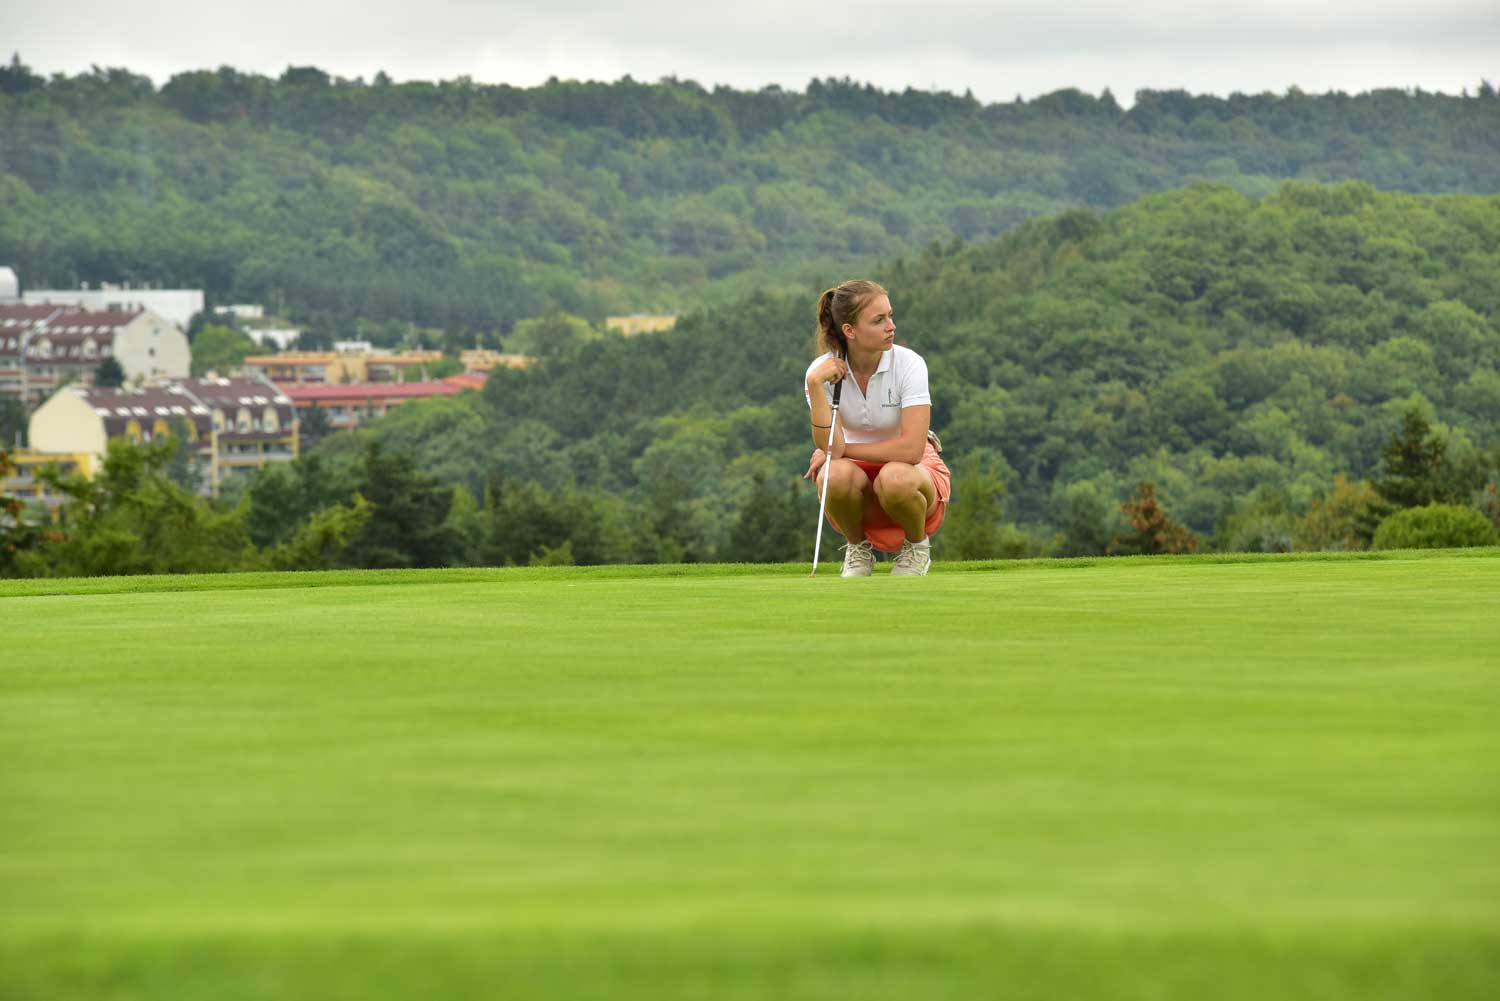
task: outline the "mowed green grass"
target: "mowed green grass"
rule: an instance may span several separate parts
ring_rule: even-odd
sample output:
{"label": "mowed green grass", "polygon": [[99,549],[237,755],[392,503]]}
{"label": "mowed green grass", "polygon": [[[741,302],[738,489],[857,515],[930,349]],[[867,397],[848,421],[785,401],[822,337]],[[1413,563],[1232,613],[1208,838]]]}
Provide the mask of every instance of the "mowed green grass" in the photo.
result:
{"label": "mowed green grass", "polygon": [[1500,977],[1500,550],[1375,559],[1122,560],[941,567],[925,580],[807,578],[804,568],[547,569],[0,582],[0,998],[531,998],[630,999],[1495,998]]}

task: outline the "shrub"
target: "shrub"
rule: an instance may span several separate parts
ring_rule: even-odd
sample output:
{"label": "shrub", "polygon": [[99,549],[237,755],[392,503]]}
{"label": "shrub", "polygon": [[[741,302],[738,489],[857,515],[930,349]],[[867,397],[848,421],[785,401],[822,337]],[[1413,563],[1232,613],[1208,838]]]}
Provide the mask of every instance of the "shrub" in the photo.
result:
{"label": "shrub", "polygon": [[1479,546],[1493,544],[1496,540],[1496,531],[1485,516],[1474,508],[1433,503],[1423,507],[1409,508],[1392,515],[1381,522],[1374,536],[1373,549],[1422,549]]}

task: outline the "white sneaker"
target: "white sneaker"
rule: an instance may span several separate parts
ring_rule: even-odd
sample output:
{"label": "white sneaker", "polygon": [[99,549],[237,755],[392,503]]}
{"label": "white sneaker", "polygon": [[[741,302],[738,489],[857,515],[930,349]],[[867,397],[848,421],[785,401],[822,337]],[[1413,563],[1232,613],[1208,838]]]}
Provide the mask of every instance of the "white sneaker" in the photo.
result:
{"label": "white sneaker", "polygon": [[903,540],[902,548],[894,559],[890,576],[922,576],[927,574],[931,564],[930,540],[925,538],[920,543],[912,543],[908,540]]}
{"label": "white sneaker", "polygon": [[866,577],[871,575],[875,559],[873,546],[867,539],[856,543],[849,543],[843,547],[845,555],[841,573],[841,577]]}

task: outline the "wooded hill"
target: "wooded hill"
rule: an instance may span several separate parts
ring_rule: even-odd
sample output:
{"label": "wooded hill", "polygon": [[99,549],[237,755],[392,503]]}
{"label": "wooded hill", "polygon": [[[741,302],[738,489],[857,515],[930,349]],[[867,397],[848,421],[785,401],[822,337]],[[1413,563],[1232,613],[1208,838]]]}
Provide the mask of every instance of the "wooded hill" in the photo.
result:
{"label": "wooded hill", "polygon": [[1204,179],[1262,196],[1283,179],[1363,179],[1382,189],[1439,193],[1500,191],[1500,101],[1488,84],[1463,97],[1393,90],[1356,95],[1193,96],[1183,92],[1140,92],[1131,108],[1073,90],[997,105],[946,93],[890,93],[844,80],[813,81],[804,91],[707,89],[689,81],[590,83],[557,80],[535,88],[478,85],[463,79],[426,84],[334,79],[314,68],[292,68],[277,80],[227,69],[179,74],[160,88],[122,68],[42,79],[16,58],[0,69],[0,256],[32,287],[112,280],[204,287],[214,302],[257,301],[285,310],[320,339],[358,333],[389,344],[415,324],[447,330],[453,343],[495,337],[554,306],[598,322],[608,312],[688,309],[830,280],[943,243],[988,241],[1027,219],[1081,206],[1107,208]]}
{"label": "wooded hill", "polygon": [[[925,355],[931,370],[935,421],[955,473],[955,503],[934,547],[941,559],[1171,550],[1187,545],[1230,551],[1488,544],[1500,533],[1500,197],[1392,195],[1356,181],[1334,186],[1292,182],[1260,201],[1219,185],[1155,195],[1105,214],[1083,209],[1023,224],[999,240],[971,248],[942,248],[871,271],[892,291],[900,339]],[[360,431],[333,434],[289,466],[270,467],[211,509],[173,465],[171,438],[141,448],[115,442],[100,476],[67,487],[76,497],[59,524],[24,518],[0,537],[0,575],[78,575],[273,568],[806,559],[817,500],[801,476],[811,446],[800,381],[811,352],[814,285],[794,294],[762,293],[688,315],[674,331],[647,337],[604,336],[559,314],[531,323],[552,352],[528,371],[497,370],[483,392],[409,403]]]}
{"label": "wooded hill", "polygon": [[[1500,197],[1407,195],[1379,192],[1367,184],[1290,184],[1261,201],[1217,185],[1157,195],[1108,213],[1078,210],[1031,223],[981,247],[934,251],[872,271],[891,291],[901,340],[928,358],[934,397],[933,419],[958,478],[954,517],[1004,525],[1011,551],[1100,552],[1120,527],[1119,507],[1139,481],[1153,482],[1171,515],[1221,548],[1290,548],[1297,520],[1330,503],[1340,474],[1352,482],[1383,475],[1382,451],[1412,409],[1429,421],[1441,496],[1482,507],[1484,485],[1495,478],[1500,424]],[[777,525],[811,517],[811,489],[795,492],[810,449],[800,380],[811,353],[814,287],[794,295],[763,294],[686,317],[675,331],[650,338],[579,340],[530,370],[497,372],[483,394],[404,407],[364,433],[390,450],[407,451],[441,481],[463,483],[478,497],[500,482],[636,505],[638,536],[669,535],[668,553],[711,559],[753,510],[776,511]],[[320,452],[334,464],[364,447],[356,436],[336,436]],[[1301,548],[1343,545],[1349,536],[1303,536]],[[795,557],[798,533],[788,530],[785,558]]]}

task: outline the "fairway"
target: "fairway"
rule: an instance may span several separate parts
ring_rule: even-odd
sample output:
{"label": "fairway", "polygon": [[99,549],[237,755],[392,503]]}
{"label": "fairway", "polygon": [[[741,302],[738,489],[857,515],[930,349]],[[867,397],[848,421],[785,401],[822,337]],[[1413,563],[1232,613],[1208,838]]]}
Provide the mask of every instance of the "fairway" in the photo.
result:
{"label": "fairway", "polygon": [[333,998],[886,999],[1492,998],[1500,983],[1500,550],[1371,558],[1137,559],[938,566],[927,579],[807,577],[805,567],[559,568],[0,582],[0,998],[21,999]]}

